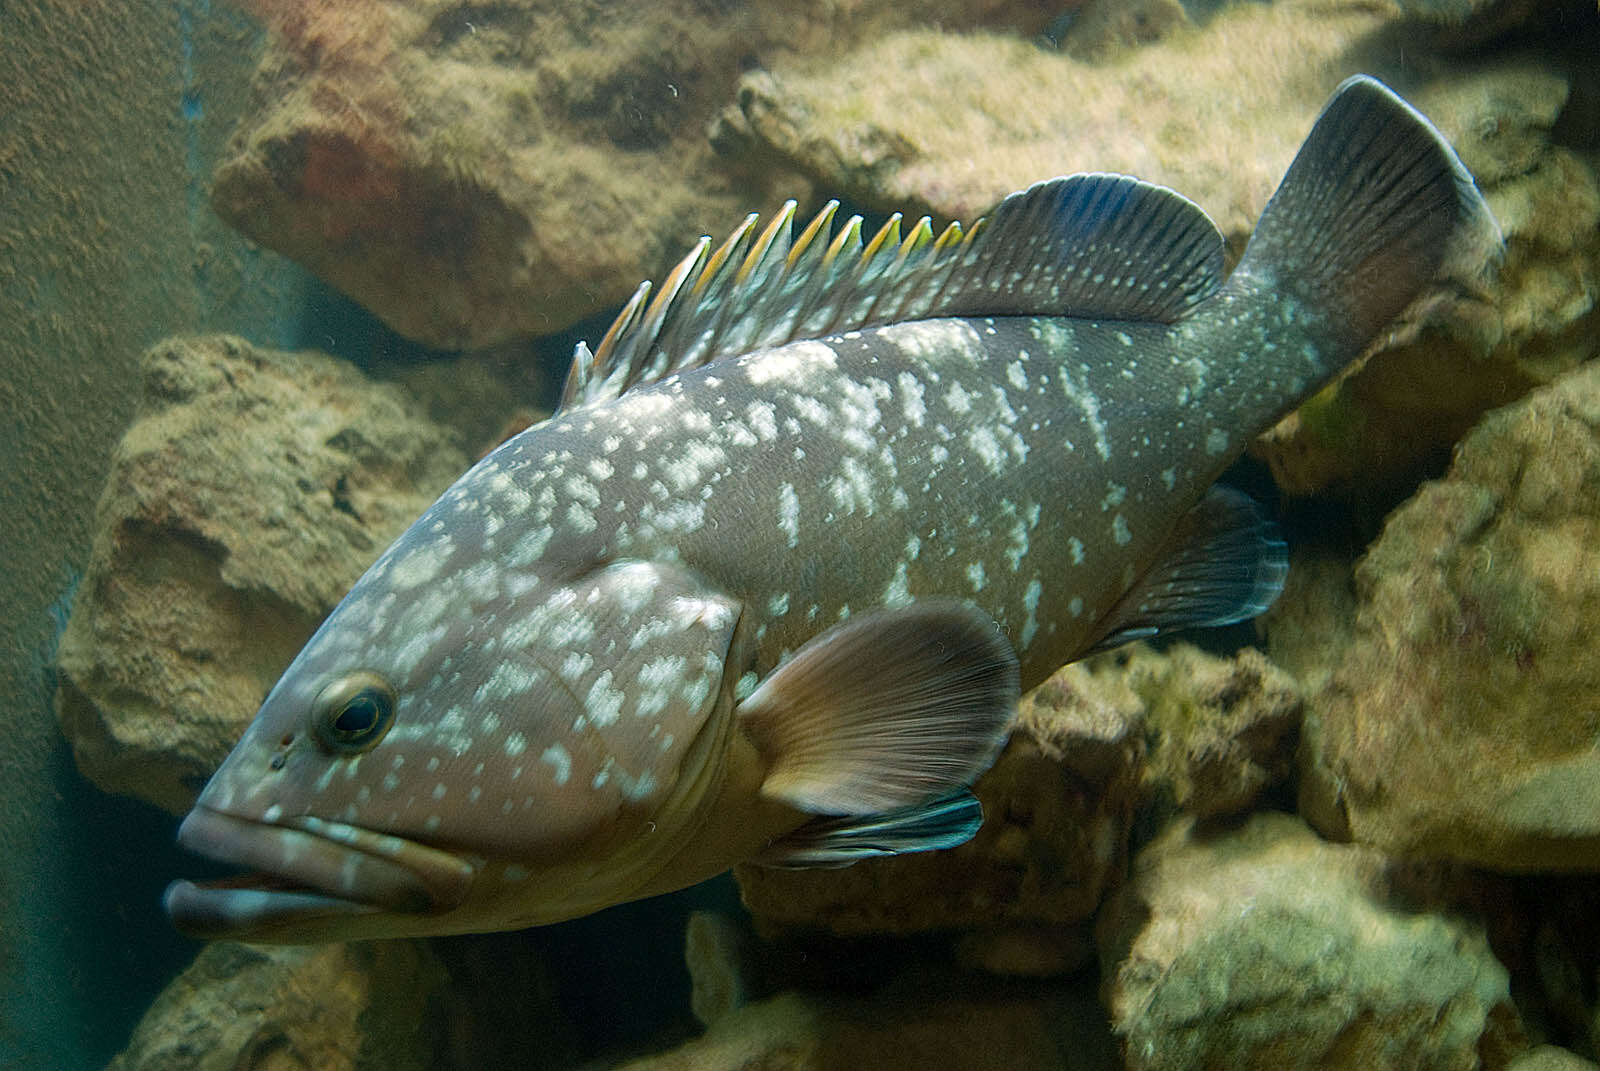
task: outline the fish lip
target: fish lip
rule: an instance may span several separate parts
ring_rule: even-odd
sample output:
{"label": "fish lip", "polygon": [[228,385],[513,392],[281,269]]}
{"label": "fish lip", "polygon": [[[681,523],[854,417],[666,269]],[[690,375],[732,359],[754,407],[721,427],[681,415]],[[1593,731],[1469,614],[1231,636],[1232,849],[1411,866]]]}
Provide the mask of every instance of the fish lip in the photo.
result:
{"label": "fish lip", "polygon": [[462,903],[479,868],[454,854],[395,836],[307,816],[268,822],[245,818],[198,804],[179,826],[178,841],[182,847],[220,863],[244,867],[253,872],[216,883],[174,882],[165,893],[164,906],[177,930],[203,938],[241,937],[281,930],[332,917],[382,914],[419,915],[440,914]]}

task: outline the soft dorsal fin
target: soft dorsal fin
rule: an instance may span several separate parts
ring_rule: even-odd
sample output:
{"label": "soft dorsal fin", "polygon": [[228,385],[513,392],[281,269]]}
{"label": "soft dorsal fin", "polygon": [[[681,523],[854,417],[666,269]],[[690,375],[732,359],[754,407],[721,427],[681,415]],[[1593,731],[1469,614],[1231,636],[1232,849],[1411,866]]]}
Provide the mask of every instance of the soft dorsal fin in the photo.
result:
{"label": "soft dorsal fin", "polygon": [[953,222],[936,238],[925,216],[903,236],[898,212],[863,246],[860,216],[853,216],[829,239],[838,202],[830,201],[796,238],[790,238],[796,203],[790,201],[761,231],[752,213],[715,251],[705,237],[667,276],[653,299],[651,283],[642,283],[595,349],[578,344],[560,408],[614,398],[630,388],[727,356],[892,322],[947,316],[1039,315],[1173,322],[1219,287],[1224,244],[1214,225],[1196,205],[1171,190],[1115,174],[1080,174],[1042,182],[1008,197],[968,231]]}

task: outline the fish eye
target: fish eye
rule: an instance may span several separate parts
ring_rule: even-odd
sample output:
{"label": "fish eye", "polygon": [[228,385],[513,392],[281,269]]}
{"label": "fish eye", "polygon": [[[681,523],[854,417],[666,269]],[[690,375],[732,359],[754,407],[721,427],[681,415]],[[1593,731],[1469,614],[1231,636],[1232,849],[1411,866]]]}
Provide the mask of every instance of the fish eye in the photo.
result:
{"label": "fish eye", "polygon": [[325,686],[312,703],[310,711],[310,727],[312,734],[325,749],[336,754],[356,754],[368,750],[380,740],[392,723],[396,704],[395,690],[385,679],[371,672],[362,671],[346,675]]}

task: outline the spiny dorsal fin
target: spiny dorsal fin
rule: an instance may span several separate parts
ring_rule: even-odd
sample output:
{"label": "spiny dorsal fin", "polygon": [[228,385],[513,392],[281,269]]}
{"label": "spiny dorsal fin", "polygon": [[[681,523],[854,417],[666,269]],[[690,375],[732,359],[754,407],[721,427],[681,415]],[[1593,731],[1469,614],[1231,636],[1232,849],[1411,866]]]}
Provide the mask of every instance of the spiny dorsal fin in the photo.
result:
{"label": "spiny dorsal fin", "polygon": [[615,398],[631,387],[722,358],[839,332],[902,321],[947,316],[1041,315],[1174,322],[1219,286],[1224,244],[1214,225],[1196,205],[1172,191],[1121,175],[1081,174],[1042,182],[1008,197],[969,230],[953,222],[936,238],[925,216],[903,236],[897,213],[863,246],[860,216],[853,216],[829,239],[838,201],[830,201],[796,238],[790,239],[796,204],[792,200],[758,233],[753,213],[713,252],[704,237],[664,280],[653,300],[651,283],[642,283],[594,351],[578,344],[560,408]]}

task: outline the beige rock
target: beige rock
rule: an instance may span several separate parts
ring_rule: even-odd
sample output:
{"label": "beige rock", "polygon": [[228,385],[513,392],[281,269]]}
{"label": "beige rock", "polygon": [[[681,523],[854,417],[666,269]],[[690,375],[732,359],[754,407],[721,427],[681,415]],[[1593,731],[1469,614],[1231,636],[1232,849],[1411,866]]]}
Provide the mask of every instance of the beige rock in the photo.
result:
{"label": "beige rock", "polygon": [[1076,58],[1094,61],[1105,61],[1130,49],[1154,43],[1191,24],[1189,17],[1179,0],[1096,0],[1087,4],[1060,41],[1061,50]]}
{"label": "beige rock", "polygon": [[1173,187],[1203,206],[1230,240],[1244,239],[1333,87],[1348,74],[1398,62],[1398,49],[1379,34],[1394,16],[1383,5],[1282,0],[1270,5],[1240,3],[1221,12],[1203,28],[1186,28],[1107,67],[1081,63],[1012,37],[979,34],[949,35],[923,30],[885,35],[850,53],[803,56],[746,75],[740,84],[735,117],[769,152],[831,189],[874,208],[912,210],[969,220],[988,210],[1000,197],[1038,180],[1078,171],[1115,170]]}
{"label": "beige rock", "polygon": [[446,1024],[441,997],[449,977],[421,942],[393,941],[342,945],[264,948],[225,943],[207,945],[193,964],[163,991],[136,1029],[126,1050],[112,1060],[107,1071],[422,1071],[442,1066],[447,1053]]}
{"label": "beige rock", "polygon": [[705,139],[705,124],[728,99],[741,69],[787,49],[829,50],[896,25],[1014,25],[1022,34],[1037,32],[1049,15],[1026,0],[926,0],[918,4],[652,3],[628,7],[529,0],[492,4],[447,0],[250,0],[273,33],[256,78],[255,103],[214,178],[212,204],[220,216],[258,242],[294,258],[357,300],[402,334],[440,348],[481,347],[513,337],[548,334],[624,299],[644,277],[658,278],[703,232],[726,234],[750,208],[773,208],[787,196],[807,194],[803,180],[759,166],[730,176]]}
{"label": "beige rock", "polygon": [[1210,655],[1182,641],[1159,653],[1142,644],[1132,645],[1112,659],[1091,663],[1091,671],[1118,672],[1145,704],[1150,753],[1145,775],[1145,794],[1158,811],[1169,807],[1204,818],[1235,814],[1252,807],[1266,790],[1285,781],[1291,771],[1303,704],[1298,684],[1257,650],[1247,648],[1226,659]]}
{"label": "beige rock", "polygon": [[746,865],[735,869],[745,901],[763,929],[818,928],[840,934],[897,933],[952,929],[1005,930],[1018,925],[1075,923],[1088,918],[1124,867],[1129,823],[1136,800],[1144,751],[1139,700],[1115,679],[1098,681],[1071,666],[1025,696],[1012,738],[993,768],[974,787],[985,811],[985,823],[973,840],[953,850],[875,860],[839,870],[775,870]]}
{"label": "beige rock", "polygon": [[756,974],[754,936],[743,921],[710,911],[697,911],[690,914],[685,930],[684,959],[691,981],[691,1010],[700,1024],[708,1026],[749,1003],[754,990],[759,984]]}
{"label": "beige rock", "polygon": [[116,449],[99,509],[93,553],[59,649],[58,714],[82,772],[106,791],[134,795],[179,813],[236,741],[274,680],[353,581],[468,463],[449,433],[426,420],[417,404],[400,388],[372,383],[344,363],[319,355],[266,352],[230,336],[171,339],[145,353],[143,412]]}
{"label": "beige rock", "polygon": [[988,990],[960,980],[920,979],[887,992],[849,1000],[787,992],[719,1019],[704,1036],[675,1050],[624,1063],[618,1071],[830,1071],[834,1069],[992,1071],[1110,1071],[1117,1066],[1115,1048],[1092,1001],[1066,990]]}
{"label": "beige rock", "polygon": [[1590,364],[1520,402],[1490,414],[1460,445],[1447,478],[1426,486],[1392,515],[1357,571],[1359,605],[1354,636],[1328,686],[1307,702],[1301,809],[1331,836],[1350,836],[1396,854],[1452,857],[1500,869],[1600,870],[1600,664],[1595,660],[1595,623],[1600,614],[1600,364]]}
{"label": "beige rock", "polygon": [[1600,1066],[1565,1049],[1549,1045],[1542,1045],[1531,1050],[1513,1060],[1508,1066],[1508,1071],[1593,1071]]}
{"label": "beige rock", "polygon": [[1392,889],[1387,859],[1370,849],[1325,843],[1293,816],[1261,812],[1234,830],[1202,834],[1191,818],[1180,819],[1137,854],[1129,881],[1107,904],[1097,927],[1104,977],[1102,997],[1125,1044],[1126,1067],[1140,1071],[1203,1067],[1281,1069],[1458,1068],[1501,1067],[1520,1046],[1520,1029],[1509,999],[1507,972],[1493,957],[1480,927],[1451,913],[1428,910]]}

